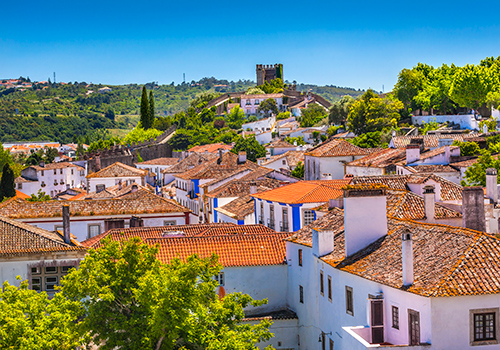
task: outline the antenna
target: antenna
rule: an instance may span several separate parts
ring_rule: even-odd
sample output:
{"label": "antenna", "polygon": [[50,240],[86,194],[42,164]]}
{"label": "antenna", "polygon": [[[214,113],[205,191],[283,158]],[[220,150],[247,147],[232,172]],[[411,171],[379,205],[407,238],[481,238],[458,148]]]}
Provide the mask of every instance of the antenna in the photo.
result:
{"label": "antenna", "polygon": [[382,85],[382,92],[384,92],[384,85]]}
{"label": "antenna", "polygon": [[183,81],[185,84],[185,73],[183,73]]}
{"label": "antenna", "polygon": [[54,85],[56,82],[56,74],[57,73],[53,72],[53,79],[54,77],[53,81]]}

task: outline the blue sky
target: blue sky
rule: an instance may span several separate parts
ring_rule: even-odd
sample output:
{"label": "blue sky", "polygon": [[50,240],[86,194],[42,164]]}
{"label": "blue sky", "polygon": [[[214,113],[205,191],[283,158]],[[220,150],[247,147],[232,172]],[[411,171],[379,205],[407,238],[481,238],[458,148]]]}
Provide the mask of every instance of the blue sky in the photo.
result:
{"label": "blue sky", "polygon": [[285,79],[321,85],[330,84],[357,88],[392,89],[400,70],[424,62],[432,65],[478,63],[484,56],[500,56],[500,25],[495,24],[500,2],[473,5],[454,1],[421,1],[415,2],[381,1],[318,1],[314,2],[294,1],[253,2],[215,1],[86,1],[27,1],[2,2],[2,19],[0,23],[0,78],[28,76],[33,80],[46,80],[55,70],[58,81],[81,81],[111,84],[157,82],[162,83],[181,82],[183,72],[188,82],[207,76],[230,80],[255,79],[255,64],[283,63]]}

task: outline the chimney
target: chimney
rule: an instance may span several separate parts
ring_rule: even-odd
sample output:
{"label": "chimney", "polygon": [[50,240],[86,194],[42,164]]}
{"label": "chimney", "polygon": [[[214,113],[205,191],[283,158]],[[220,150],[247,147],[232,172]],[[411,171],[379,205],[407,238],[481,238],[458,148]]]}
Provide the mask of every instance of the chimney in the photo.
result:
{"label": "chimney", "polygon": [[486,188],[487,196],[495,205],[498,201],[498,197],[497,176],[497,170],[494,168],[487,168],[486,171]]}
{"label": "chimney", "polygon": [[138,188],[138,186],[135,182],[133,185],[132,183],[131,189],[131,193],[137,192]]}
{"label": "chimney", "polygon": [[241,164],[245,163],[247,159],[247,155],[246,152],[242,151],[241,150],[238,154],[238,163]]}
{"label": "chimney", "polygon": [[70,209],[69,205],[63,205],[62,209],[63,225],[63,235],[64,241],[67,245],[71,243],[70,232]]}
{"label": "chimney", "polygon": [[406,146],[406,165],[407,165],[419,160],[420,158],[420,145],[416,144],[410,144]]}
{"label": "chimney", "polygon": [[412,235],[407,229],[402,235],[402,266],[403,282],[403,286],[409,286],[413,284],[414,280],[414,275],[413,252],[413,248]]}
{"label": "chimney", "polygon": [[312,234],[313,256],[320,257],[332,253],[334,249],[334,234],[332,230],[328,230],[318,229],[312,228]]}
{"label": "chimney", "polygon": [[321,177],[321,180],[332,180],[332,174],[330,173],[323,173]]}
{"label": "chimney", "polygon": [[40,163],[39,161],[39,166],[43,168],[45,167],[45,162],[41,161]]}
{"label": "chimney", "polygon": [[140,219],[142,218],[136,216],[132,216],[130,220],[130,221],[129,227],[142,227],[144,226],[143,219]]}
{"label": "chimney", "polygon": [[486,124],[486,122],[483,126],[483,133],[487,133],[488,132],[488,128]]}
{"label": "chimney", "polygon": [[485,232],[485,220],[484,197],[483,187],[463,187],[462,211],[463,219],[463,227],[476,230]]}
{"label": "chimney", "polygon": [[426,222],[433,223],[435,219],[435,197],[434,186],[430,185],[424,187],[423,195],[424,199],[424,207]]}
{"label": "chimney", "polygon": [[[346,257],[350,256],[374,242],[387,234],[387,216],[386,189],[382,187],[378,188],[370,188],[360,186],[356,188],[344,190],[344,216],[345,238],[345,249]],[[369,222],[366,218],[370,218]]]}
{"label": "chimney", "polygon": [[118,184],[118,189],[121,190],[122,188],[122,182],[120,179],[120,182]]}
{"label": "chimney", "polygon": [[257,193],[257,187],[256,183],[251,183],[250,186],[249,191],[250,189],[250,193],[251,195]]}
{"label": "chimney", "polygon": [[445,160],[446,164],[450,164],[450,145],[445,145]]}

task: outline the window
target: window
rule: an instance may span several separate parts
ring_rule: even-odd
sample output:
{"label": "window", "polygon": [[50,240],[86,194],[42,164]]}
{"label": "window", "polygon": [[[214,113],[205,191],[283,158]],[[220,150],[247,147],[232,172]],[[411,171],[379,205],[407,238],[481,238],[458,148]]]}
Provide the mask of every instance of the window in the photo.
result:
{"label": "window", "polygon": [[216,281],[218,282],[220,286],[224,286],[225,284],[225,279],[224,272],[220,272],[216,277]]}
{"label": "window", "polygon": [[286,165],[286,160],[282,160],[282,165]]}
{"label": "window", "polygon": [[399,329],[399,308],[395,306],[392,306],[392,327],[396,329]]}
{"label": "window", "polygon": [[246,105],[251,105],[251,100],[247,99],[249,100],[246,100]]}
{"label": "window", "polygon": [[256,99],[255,101],[255,105],[259,105],[260,103],[260,101]]}
{"label": "window", "polygon": [[274,206],[275,205],[270,205],[269,207],[270,211],[270,215],[268,227],[272,229],[274,229],[275,225]]}
{"label": "window", "polygon": [[302,249],[299,249],[298,252],[298,265],[301,266],[302,266]]}
{"label": "window", "polygon": [[18,189],[22,189],[22,183],[18,183]]}
{"label": "window", "polygon": [[85,171],[83,170],[80,171],[80,176],[84,176],[85,175]]}
{"label": "window", "polygon": [[44,170],[41,171],[41,176],[44,176]]}
{"label": "window", "polygon": [[260,213],[259,222],[260,224],[264,224],[264,219],[263,221],[264,215],[264,211],[263,202],[261,202],[260,205]]}
{"label": "window", "polygon": [[352,287],[346,286],[345,289],[346,307],[346,313],[352,316],[353,316],[353,291]]}
{"label": "window", "polygon": [[300,303],[304,303],[303,286],[299,285],[299,301]]}
{"label": "window", "polygon": [[54,170],[54,175],[58,174],[57,173],[57,170],[55,168]]}
{"label": "window", "polygon": [[60,170],[60,174],[63,174],[63,169],[61,168]]}
{"label": "window", "polygon": [[96,186],[96,192],[101,192],[106,189],[104,188],[106,187],[105,184],[99,184],[97,185]]}
{"label": "window", "polygon": [[283,208],[282,213],[282,226],[280,230],[280,231],[285,232],[286,232],[289,230],[288,221],[288,210],[287,208]]}
{"label": "window", "polygon": [[334,341],[331,339],[329,339],[329,350],[334,350]]}
{"label": "window", "polygon": [[331,276],[328,276],[328,299],[331,303],[332,301],[332,281]]}
{"label": "window", "polygon": [[44,267],[31,267],[31,289],[38,291],[46,291],[49,295],[53,295],[55,291],[55,286],[59,284],[61,280],[61,278],[65,276],[73,266],[48,266]]}
{"label": "window", "polygon": [[102,227],[98,224],[89,224],[88,227],[88,238],[91,238],[100,234],[101,228]]}
{"label": "window", "polygon": [[311,210],[304,210],[303,213],[303,226],[305,226],[311,224],[314,220],[314,212]]}
{"label": "window", "polygon": [[324,276],[323,271],[320,271],[320,293],[323,297],[324,295]]}
{"label": "window", "polygon": [[74,173],[74,169],[71,169],[71,175],[75,174]]}
{"label": "window", "polygon": [[163,227],[164,226],[176,225],[176,221],[174,220],[167,220],[169,221],[164,221],[163,223]]}
{"label": "window", "polygon": [[495,312],[490,312],[486,313],[478,313],[474,314],[474,341],[494,340],[496,339],[495,318]]}

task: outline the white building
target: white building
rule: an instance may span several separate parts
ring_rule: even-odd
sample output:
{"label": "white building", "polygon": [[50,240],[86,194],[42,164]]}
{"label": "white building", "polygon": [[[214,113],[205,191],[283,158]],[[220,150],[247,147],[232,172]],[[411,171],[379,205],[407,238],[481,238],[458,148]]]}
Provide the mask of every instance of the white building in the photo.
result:
{"label": "white building", "polygon": [[69,188],[85,188],[85,182],[86,172],[84,167],[68,162],[43,164],[36,166],[29,166],[21,171],[21,176],[15,179],[16,189],[28,195],[35,194],[40,190],[53,197],[57,194],[64,191]]}
{"label": "white building", "polygon": [[149,178],[149,184],[153,186],[156,185],[154,180],[158,181],[158,185],[161,186],[164,184],[162,183],[163,177],[163,172],[179,162],[181,160],[178,158],[170,158],[164,157],[166,158],[159,158],[146,161],[139,163],[135,163],[136,168],[148,171],[150,175]]}
{"label": "white building", "polygon": [[331,139],[305,153],[305,180],[318,180],[331,177],[331,179],[342,179],[346,173],[345,168],[345,164],[361,158],[369,154],[374,152],[374,150],[361,148],[354,145],[346,141],[337,139]]}
{"label": "white building", "polygon": [[94,173],[87,175],[88,184],[87,188],[89,192],[101,191],[108,187],[114,186],[120,183],[124,186],[128,186],[132,183],[136,183],[143,186],[149,181],[148,170],[135,168],[119,162],[117,162],[109,166]]}
{"label": "white building", "polygon": [[267,144],[266,149],[270,154],[272,156],[274,156],[282,154],[288,151],[295,151],[297,148],[297,146],[293,145],[286,141],[279,139],[272,142],[268,145]]}
{"label": "white building", "polygon": [[181,173],[185,172],[209,160],[215,159],[219,155],[208,152],[207,153],[192,153],[186,156],[187,157],[180,158],[178,162],[167,169],[162,171],[163,181],[163,185],[166,185],[174,181],[174,176]]}
{"label": "white building", "polygon": [[0,282],[8,281],[12,285],[19,286],[20,281],[15,278],[19,275],[22,280],[29,280],[30,288],[39,291],[44,291],[51,295],[55,292],[55,286],[59,284],[60,280],[71,268],[76,267],[86,254],[86,248],[80,245],[68,231],[66,237],[62,230],[55,232],[46,230],[3,217],[0,220]]}
{"label": "white building", "polygon": [[71,231],[79,241],[95,236],[112,228],[122,228],[130,226],[139,225],[146,227],[181,224],[189,224],[189,215],[190,211],[172,200],[161,197],[144,190],[140,189],[134,192],[116,199],[86,200],[80,200],[62,201],[56,200],[44,202],[30,202],[14,198],[6,201],[0,205],[0,216],[31,224],[49,231],[59,230],[63,228],[62,209],[64,205],[70,205]]}
{"label": "white building", "polygon": [[405,149],[396,149],[388,148],[365,156],[359,159],[353,161],[346,164],[346,173],[355,176],[384,175],[396,172],[396,163],[405,158],[406,153]]}
{"label": "white building", "polygon": [[240,96],[241,103],[240,101],[240,106],[244,111],[246,115],[253,115],[260,114],[258,109],[261,103],[268,99],[273,99],[276,103],[279,111],[284,111],[285,107],[283,104],[283,96],[282,92],[277,94],[263,94],[248,95],[244,94]]}
{"label": "white building", "polygon": [[296,150],[291,150],[276,156],[272,156],[268,153],[265,157],[257,159],[257,163],[261,166],[272,169],[277,170],[285,170],[290,172],[296,168],[299,162],[303,162],[301,163],[304,164],[304,151]]}

